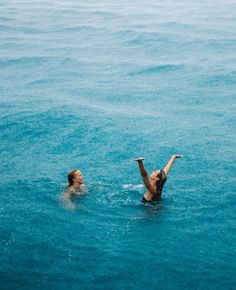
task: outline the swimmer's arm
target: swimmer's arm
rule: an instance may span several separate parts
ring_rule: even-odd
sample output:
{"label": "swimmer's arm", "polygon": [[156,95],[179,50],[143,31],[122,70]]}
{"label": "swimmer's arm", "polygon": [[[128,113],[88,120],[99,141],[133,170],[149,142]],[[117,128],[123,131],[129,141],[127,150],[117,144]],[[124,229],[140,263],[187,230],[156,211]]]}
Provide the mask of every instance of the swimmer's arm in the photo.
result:
{"label": "swimmer's arm", "polygon": [[87,188],[85,184],[82,184],[80,188],[81,195],[82,194],[86,194],[87,192]]}
{"label": "swimmer's arm", "polygon": [[71,199],[71,195],[70,191],[66,191],[68,192],[64,192],[62,195],[62,198],[64,206],[69,209],[72,210],[76,209],[75,208],[75,206],[72,202]]}
{"label": "swimmer's arm", "polygon": [[181,155],[173,155],[168,162],[164,169],[163,169],[166,174],[168,174],[173,165],[173,164],[175,160],[175,159],[184,157]]}
{"label": "swimmer's arm", "polygon": [[153,190],[148,177],[148,174],[143,164],[143,158],[137,158],[139,159],[134,159],[138,162],[140,173],[142,177],[144,184],[148,190],[148,191],[152,192]]}

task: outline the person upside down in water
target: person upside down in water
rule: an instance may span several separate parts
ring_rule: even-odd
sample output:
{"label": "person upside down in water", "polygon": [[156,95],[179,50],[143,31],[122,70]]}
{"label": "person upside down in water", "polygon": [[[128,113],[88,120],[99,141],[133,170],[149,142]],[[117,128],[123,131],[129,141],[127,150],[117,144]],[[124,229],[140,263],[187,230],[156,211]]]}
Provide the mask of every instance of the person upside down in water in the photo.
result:
{"label": "person upside down in water", "polygon": [[161,197],[163,187],[167,179],[167,176],[175,160],[175,159],[184,157],[181,155],[173,155],[169,160],[165,167],[162,169],[153,171],[149,176],[143,164],[144,157],[143,159],[143,157],[135,159],[138,163],[139,168],[144,184],[147,189],[142,199],[143,203],[150,202],[160,199]]}

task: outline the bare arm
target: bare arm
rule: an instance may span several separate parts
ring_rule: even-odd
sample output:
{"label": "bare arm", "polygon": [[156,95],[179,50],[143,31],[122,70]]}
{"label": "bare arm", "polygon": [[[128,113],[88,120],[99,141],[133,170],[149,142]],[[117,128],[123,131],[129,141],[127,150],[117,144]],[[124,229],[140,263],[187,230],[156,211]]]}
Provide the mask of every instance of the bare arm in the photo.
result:
{"label": "bare arm", "polygon": [[63,205],[64,206],[68,209],[70,210],[74,210],[75,209],[75,205],[72,203],[71,198],[71,192],[69,191],[62,193],[61,197],[61,201]]}
{"label": "bare arm", "polygon": [[184,157],[181,155],[173,155],[169,160],[167,164],[164,169],[165,173],[168,174],[173,165],[173,164],[175,160],[175,159]]}
{"label": "bare arm", "polygon": [[136,158],[138,159],[134,159],[138,162],[140,173],[142,177],[144,184],[148,190],[148,191],[152,192],[152,190],[153,192],[152,187],[149,180],[148,174],[143,164],[143,162],[144,158]]}

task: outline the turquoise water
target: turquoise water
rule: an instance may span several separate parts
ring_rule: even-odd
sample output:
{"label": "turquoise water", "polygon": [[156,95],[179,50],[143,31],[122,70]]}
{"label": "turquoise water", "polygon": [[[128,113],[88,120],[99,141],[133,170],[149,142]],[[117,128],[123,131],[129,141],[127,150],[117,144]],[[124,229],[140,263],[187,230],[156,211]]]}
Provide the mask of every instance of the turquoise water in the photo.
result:
{"label": "turquoise water", "polygon": [[[53,1],[11,1],[1,0],[0,5],[0,145],[1,158],[0,199],[0,277],[1,289],[97,289],[235,289],[236,279],[235,243],[236,119],[235,115],[236,67],[236,1],[153,1],[96,1],[57,0]],[[164,189],[162,200],[153,206],[140,203],[144,190],[134,157],[144,156],[148,172],[164,166],[171,154],[184,154],[185,158],[176,161]],[[78,167],[83,172],[88,189],[88,194],[74,201],[75,211],[69,211],[58,201],[64,186],[68,170]]]}

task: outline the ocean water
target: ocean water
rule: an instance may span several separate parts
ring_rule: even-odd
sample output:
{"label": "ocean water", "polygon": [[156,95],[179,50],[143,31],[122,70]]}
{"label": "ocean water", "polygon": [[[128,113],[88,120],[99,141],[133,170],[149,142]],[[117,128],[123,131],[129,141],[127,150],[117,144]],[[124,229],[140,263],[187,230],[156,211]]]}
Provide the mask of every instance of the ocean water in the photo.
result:
{"label": "ocean water", "polygon": [[[0,289],[236,289],[235,239],[236,127],[236,2],[232,0],[181,1],[132,0],[128,1],[68,0],[0,0],[0,172]],[[172,154],[184,154],[183,159],[176,160],[164,189],[162,200],[154,205],[144,205],[140,201],[145,190],[133,157],[144,156],[148,172],[163,167]],[[68,210],[60,201],[60,195],[65,189],[67,171],[78,167],[83,173],[87,187],[87,194],[72,201],[76,209]]]}

